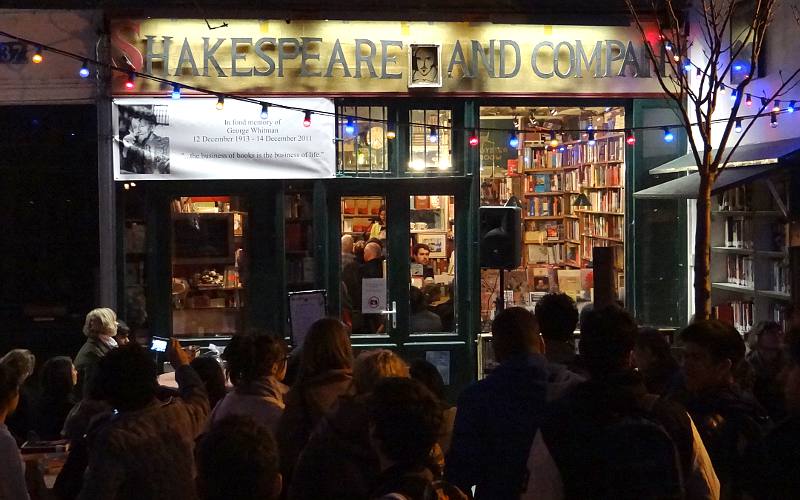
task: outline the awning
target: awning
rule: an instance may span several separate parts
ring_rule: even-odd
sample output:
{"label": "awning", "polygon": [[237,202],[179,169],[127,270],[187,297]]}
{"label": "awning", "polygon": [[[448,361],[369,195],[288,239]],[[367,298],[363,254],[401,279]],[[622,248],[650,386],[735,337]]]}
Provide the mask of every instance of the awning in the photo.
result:
{"label": "awning", "polygon": [[[685,199],[697,197],[700,183],[700,176],[697,172],[634,193],[634,197],[640,199]],[[726,167],[719,175],[712,189],[712,194],[768,174],[781,167],[777,162],[767,165],[736,167]]]}
{"label": "awning", "polygon": [[[755,144],[740,145],[733,154],[726,168],[758,165],[775,164],[780,160],[800,150],[800,137],[782,140]],[[693,154],[688,154],[649,170],[649,174],[662,174],[698,170]],[[726,148],[726,155],[732,148]],[[716,154],[716,149],[712,154]]]}

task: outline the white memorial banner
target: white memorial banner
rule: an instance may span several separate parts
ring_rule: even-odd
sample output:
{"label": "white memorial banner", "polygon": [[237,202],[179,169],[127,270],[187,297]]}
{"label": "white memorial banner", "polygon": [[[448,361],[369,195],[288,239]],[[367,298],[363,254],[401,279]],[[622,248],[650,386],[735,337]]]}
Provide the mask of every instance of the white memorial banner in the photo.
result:
{"label": "white memorial banner", "polygon": [[269,106],[266,119],[261,118],[261,108],[257,104],[229,99],[225,101],[223,109],[216,109],[217,98],[120,98],[113,101],[114,177],[119,181],[142,180],[241,179],[305,179],[334,177],[336,161],[334,104],[331,100],[319,98],[264,99],[264,102],[324,112],[329,114],[312,114],[310,126],[304,126],[304,111]]}

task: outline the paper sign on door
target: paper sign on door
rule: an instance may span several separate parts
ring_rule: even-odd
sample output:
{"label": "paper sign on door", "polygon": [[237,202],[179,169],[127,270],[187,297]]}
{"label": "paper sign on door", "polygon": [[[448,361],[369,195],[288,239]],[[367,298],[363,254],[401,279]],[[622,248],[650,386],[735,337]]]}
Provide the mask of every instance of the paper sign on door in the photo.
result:
{"label": "paper sign on door", "polygon": [[386,310],[386,280],[383,278],[366,278],[362,280],[362,300],[361,309],[363,314],[379,314]]}

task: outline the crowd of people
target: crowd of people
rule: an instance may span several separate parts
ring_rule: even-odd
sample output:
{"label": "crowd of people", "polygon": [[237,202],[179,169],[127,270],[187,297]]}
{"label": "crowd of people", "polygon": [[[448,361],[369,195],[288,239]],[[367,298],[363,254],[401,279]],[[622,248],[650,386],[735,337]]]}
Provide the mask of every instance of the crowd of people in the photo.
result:
{"label": "crowd of people", "polygon": [[[84,331],[88,341],[74,359],[56,356],[37,367],[33,353],[16,348],[0,359],[0,499],[24,500],[38,497],[18,448],[26,441],[68,438],[71,450],[50,494],[59,499],[263,500],[268,499],[684,499],[786,499],[800,496],[800,359],[800,331],[785,333],[774,323],[759,324],[745,339],[732,327],[715,320],[697,320],[678,332],[675,349],[659,331],[639,327],[629,312],[615,306],[587,310],[579,316],[574,302],[565,294],[547,294],[532,311],[514,306],[497,314],[492,324],[492,344],[498,366],[486,377],[466,387],[453,407],[446,402],[445,384],[437,368],[423,359],[405,360],[386,348],[353,354],[348,324],[328,317],[313,324],[302,346],[290,353],[282,340],[260,330],[234,336],[218,360],[184,348],[172,338],[165,353],[175,370],[176,390],[159,385],[157,364],[148,348],[123,340],[114,310],[97,308],[87,315]],[[577,351],[572,334],[578,326],[580,333]]]}

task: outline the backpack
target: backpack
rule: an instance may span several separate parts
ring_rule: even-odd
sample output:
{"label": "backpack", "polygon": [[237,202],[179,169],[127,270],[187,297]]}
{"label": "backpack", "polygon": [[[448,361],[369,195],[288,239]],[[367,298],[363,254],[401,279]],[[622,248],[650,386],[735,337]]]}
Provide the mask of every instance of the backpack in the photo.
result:
{"label": "backpack", "polygon": [[588,484],[592,485],[593,499],[645,500],[682,499],[684,495],[683,475],[678,448],[664,427],[653,419],[649,412],[642,412],[637,414],[621,416],[602,427],[593,446],[595,467],[588,473],[590,477]]}

